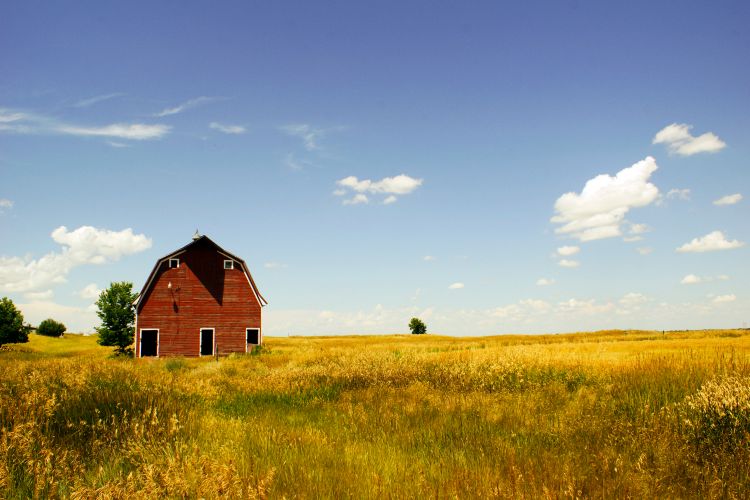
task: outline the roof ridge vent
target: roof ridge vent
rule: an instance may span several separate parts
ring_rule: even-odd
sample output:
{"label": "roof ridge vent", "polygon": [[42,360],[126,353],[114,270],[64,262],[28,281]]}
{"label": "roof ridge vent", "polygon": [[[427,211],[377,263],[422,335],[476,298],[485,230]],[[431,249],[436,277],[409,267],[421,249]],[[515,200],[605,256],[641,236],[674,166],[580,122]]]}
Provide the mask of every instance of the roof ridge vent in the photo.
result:
{"label": "roof ridge vent", "polygon": [[192,240],[195,241],[201,238],[201,234],[199,232],[197,228],[196,230],[193,236],[192,235]]}

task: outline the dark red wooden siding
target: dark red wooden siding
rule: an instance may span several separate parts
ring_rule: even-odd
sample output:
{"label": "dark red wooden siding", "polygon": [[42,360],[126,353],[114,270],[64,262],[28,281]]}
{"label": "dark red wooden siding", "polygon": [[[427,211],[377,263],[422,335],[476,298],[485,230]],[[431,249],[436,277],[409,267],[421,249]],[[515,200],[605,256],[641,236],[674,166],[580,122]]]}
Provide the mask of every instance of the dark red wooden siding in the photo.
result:
{"label": "dark red wooden siding", "polygon": [[136,354],[140,353],[140,329],[159,329],[159,356],[198,356],[200,352],[200,329],[213,327],[219,355],[246,351],[246,328],[261,328],[261,306],[239,263],[235,261],[235,269],[224,270],[224,260],[229,260],[212,244],[199,242],[175,257],[181,261],[179,267],[170,269],[167,260],[161,264],[139,305],[136,328]]}

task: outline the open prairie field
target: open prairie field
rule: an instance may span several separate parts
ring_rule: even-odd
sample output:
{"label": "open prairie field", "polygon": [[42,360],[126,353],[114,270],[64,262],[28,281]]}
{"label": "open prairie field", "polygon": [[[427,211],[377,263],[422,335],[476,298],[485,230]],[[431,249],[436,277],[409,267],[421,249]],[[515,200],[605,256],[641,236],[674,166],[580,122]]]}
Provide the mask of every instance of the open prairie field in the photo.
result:
{"label": "open prairie field", "polygon": [[30,335],[30,342],[0,351],[0,495],[10,498],[47,497],[93,498],[174,497],[206,498],[321,497],[747,497],[750,480],[750,330],[676,332],[601,332],[564,335],[451,338],[430,335],[309,338],[269,338],[257,354],[219,359],[114,359],[90,337],[67,335],[60,340]]}

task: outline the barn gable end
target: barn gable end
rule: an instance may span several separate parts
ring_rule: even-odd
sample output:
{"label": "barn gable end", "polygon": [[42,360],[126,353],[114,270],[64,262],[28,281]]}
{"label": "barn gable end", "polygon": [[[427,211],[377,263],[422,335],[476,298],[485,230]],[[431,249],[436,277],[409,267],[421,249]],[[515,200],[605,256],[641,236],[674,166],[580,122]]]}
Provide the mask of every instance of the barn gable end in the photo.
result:
{"label": "barn gable end", "polygon": [[260,293],[245,262],[238,257],[224,250],[205,235],[158,260],[135,303],[136,311],[135,356],[194,356],[246,352],[262,342],[261,309],[267,302]]}

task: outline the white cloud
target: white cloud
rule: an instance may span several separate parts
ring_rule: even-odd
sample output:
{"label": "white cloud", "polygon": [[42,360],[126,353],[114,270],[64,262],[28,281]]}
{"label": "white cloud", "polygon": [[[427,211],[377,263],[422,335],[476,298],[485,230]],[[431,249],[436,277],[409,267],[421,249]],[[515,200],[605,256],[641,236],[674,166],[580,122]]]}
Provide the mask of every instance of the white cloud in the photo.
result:
{"label": "white cloud", "polygon": [[571,256],[576,254],[580,252],[580,247],[576,246],[563,246],[558,248],[557,249],[557,254],[563,256]]}
{"label": "white cloud", "polygon": [[[306,159],[297,159],[293,153],[290,153],[285,156],[284,163],[290,170],[301,171],[307,167],[314,166],[312,162]],[[338,195],[342,195],[347,193],[345,191],[341,190],[339,194],[334,190],[334,194]]]}
{"label": "white cloud", "polygon": [[569,268],[576,268],[580,266],[580,262],[573,260],[565,259],[561,259],[558,263],[559,266]]}
{"label": "white cloud", "polygon": [[227,134],[231,134],[235,135],[242,134],[246,132],[246,128],[244,126],[236,125],[223,124],[216,122],[211,122],[209,125],[210,128],[221,132]]}
{"label": "white cloud", "polygon": [[641,255],[647,255],[653,252],[653,248],[649,247],[639,247],[635,250]]}
{"label": "white cloud", "polygon": [[631,292],[623,296],[619,301],[621,305],[628,308],[632,308],[647,301],[649,299],[641,293]]}
{"label": "white cloud", "polygon": [[679,282],[684,285],[697,284],[703,282],[702,278],[696,275],[692,274],[688,274]]}
{"label": "white cloud", "polygon": [[423,258],[423,260],[429,262],[437,260],[437,258],[431,255],[425,255]]}
{"label": "white cloud", "polygon": [[599,175],[587,181],[581,193],[569,192],[559,197],[555,204],[556,215],[551,218],[551,222],[563,225],[554,231],[559,234],[568,234],[582,241],[587,241],[618,236],[622,235],[621,226],[629,209],[646,206],[658,199],[659,191],[657,187],[648,181],[652,173],[659,169],[653,157],[648,157],[631,166],[621,170],[614,177],[606,174]]}
{"label": "white cloud", "polygon": [[555,280],[553,279],[541,278],[536,281],[536,285],[541,286],[549,286],[554,284]]}
{"label": "white cloud", "polygon": [[113,93],[95,96],[90,98],[79,100],[71,106],[81,108],[88,107],[101,102],[126,95],[123,93],[116,92],[118,93]]}
{"label": "white cloud", "polygon": [[342,205],[350,205],[365,204],[369,203],[369,199],[365,194],[359,193],[349,199],[343,200]]}
{"label": "white cloud", "polygon": [[91,283],[87,285],[77,293],[82,298],[87,300],[91,300],[95,301],[98,300],[103,290],[98,287],[96,283]]}
{"label": "white cloud", "polygon": [[641,241],[643,240],[643,237],[639,235],[634,236],[624,237],[623,240],[625,242],[629,242],[627,243]]}
{"label": "white cloud", "polygon": [[277,262],[268,262],[264,263],[264,268],[269,269],[278,269],[287,268],[288,266],[289,265]]}
{"label": "white cloud", "polygon": [[124,143],[113,141],[107,141],[107,144],[115,148],[126,148],[131,146],[129,145]]}
{"label": "white cloud", "polygon": [[404,195],[412,193],[415,190],[423,183],[423,179],[413,178],[405,174],[401,174],[396,176],[383,178],[379,181],[374,181],[367,179],[360,180],[354,176],[349,176],[335,182],[341,188],[334,192],[334,194],[340,195],[341,191],[349,190],[356,193],[385,194],[389,195],[384,199],[383,204],[389,204],[395,202],[397,198],[395,195]]}
{"label": "white cloud", "polygon": [[570,300],[564,301],[558,303],[555,309],[556,312],[565,315],[594,315],[600,313],[612,311],[615,308],[613,303],[598,304],[595,299],[583,300],[572,298]]}
{"label": "white cloud", "polygon": [[53,290],[49,289],[48,290],[36,292],[28,292],[24,293],[24,298],[31,301],[44,301],[52,299],[54,296]]}
{"label": "white cloud", "polygon": [[63,247],[60,252],[51,252],[38,259],[27,257],[0,257],[0,292],[21,292],[34,291],[65,282],[70,271],[77,266],[88,264],[99,264],[119,260],[122,256],[140,252],[151,247],[152,241],[143,234],[135,235],[130,228],[120,231],[113,231],[84,226],[70,232],[65,226],[60,226],[51,233],[52,239]]}
{"label": "white cloud", "polygon": [[5,211],[10,209],[14,207],[14,203],[12,200],[4,198],[0,198],[0,215],[2,215]]}
{"label": "white cloud", "polygon": [[95,325],[99,323],[96,313],[96,309],[92,307],[80,307],[68,306],[55,303],[48,300],[40,300],[16,304],[23,314],[25,321],[33,325],[37,325],[43,320],[51,317],[65,324],[68,332],[79,333],[93,333]]}
{"label": "white cloud", "polygon": [[168,134],[171,129],[170,126],[159,124],[127,124],[118,123],[109,125],[96,127],[86,127],[63,124],[59,125],[56,129],[59,133],[77,136],[95,136],[116,138],[132,140],[146,140],[159,139]]}
{"label": "white cloud", "polygon": [[630,234],[637,235],[645,233],[650,231],[651,230],[649,226],[645,224],[630,224],[629,231]]}
{"label": "white cloud", "polygon": [[677,252],[699,252],[697,253],[712,251],[725,250],[738,248],[743,246],[746,244],[737,240],[727,240],[723,233],[723,232],[716,230],[702,237],[696,238],[676,249]]}
{"label": "white cloud", "polygon": [[686,201],[690,200],[691,191],[689,188],[679,189],[676,188],[669,190],[666,196],[669,199],[677,199]]}
{"label": "white cloud", "polygon": [[154,114],[153,116],[158,117],[163,117],[172,115],[177,114],[200,105],[217,100],[217,98],[215,97],[199,96],[201,97],[194,98],[180,104],[174,107],[165,109],[160,112]]}
{"label": "white cloud", "polygon": [[0,131],[23,134],[59,134],[86,137],[92,136],[96,137],[115,138],[131,140],[145,140],[160,139],[170,132],[171,126],[158,124],[126,123],[117,123],[101,126],[84,126],[61,122],[49,117],[21,112],[15,112],[5,109],[0,109]]}
{"label": "white cloud", "polygon": [[661,130],[653,137],[652,144],[666,144],[671,154],[678,154],[682,156],[689,156],[704,152],[716,152],[726,147],[726,144],[717,136],[711,132],[707,132],[695,138],[690,132],[692,125],[672,123]]}
{"label": "white cloud", "polygon": [[730,279],[730,276],[724,274],[716,276],[716,279],[721,281],[725,281]]}
{"label": "white cloud", "polygon": [[280,127],[282,131],[291,136],[300,138],[302,140],[304,148],[308,151],[314,151],[322,149],[319,142],[330,130],[340,130],[340,126],[333,129],[322,129],[313,127],[308,124],[291,124]]}
{"label": "white cloud", "polygon": [[714,297],[713,302],[716,303],[723,303],[732,302],[736,300],[736,296],[733,294],[729,294],[725,295],[721,295]]}
{"label": "white cloud", "polygon": [[455,282],[448,287],[450,289],[461,289],[465,288],[465,287],[464,283],[459,282]]}
{"label": "white cloud", "polygon": [[714,201],[713,204],[719,206],[728,205],[732,205],[740,202],[743,198],[742,194],[736,193],[737,194],[727,195]]}

